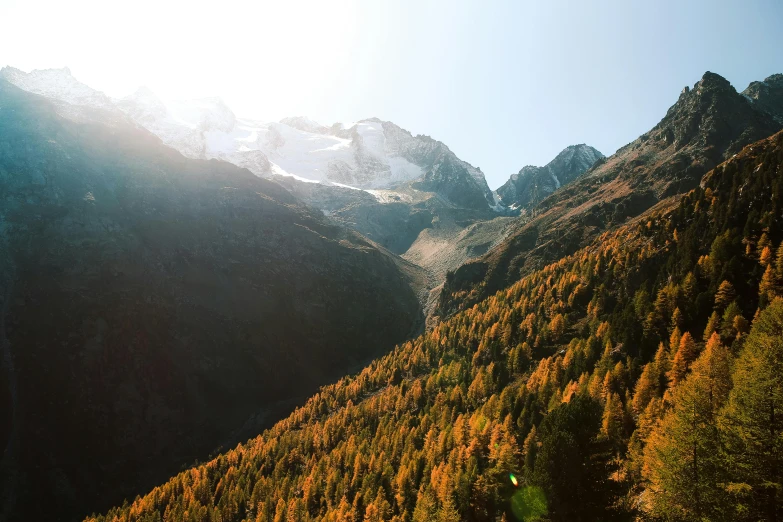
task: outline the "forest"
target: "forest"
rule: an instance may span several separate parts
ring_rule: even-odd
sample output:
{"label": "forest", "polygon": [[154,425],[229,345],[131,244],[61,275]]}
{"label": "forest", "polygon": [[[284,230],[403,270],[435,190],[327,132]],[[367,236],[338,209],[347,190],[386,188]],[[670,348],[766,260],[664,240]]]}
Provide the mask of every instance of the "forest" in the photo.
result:
{"label": "forest", "polygon": [[300,408],[261,435],[104,514],[88,517],[88,521],[256,521],[270,522],[339,521],[441,521],[780,520],[783,509],[783,132],[750,146],[706,175],[699,187],[682,196],[666,199],[648,212],[603,235],[587,247],[529,275],[370,364],[360,372],[323,388]]}

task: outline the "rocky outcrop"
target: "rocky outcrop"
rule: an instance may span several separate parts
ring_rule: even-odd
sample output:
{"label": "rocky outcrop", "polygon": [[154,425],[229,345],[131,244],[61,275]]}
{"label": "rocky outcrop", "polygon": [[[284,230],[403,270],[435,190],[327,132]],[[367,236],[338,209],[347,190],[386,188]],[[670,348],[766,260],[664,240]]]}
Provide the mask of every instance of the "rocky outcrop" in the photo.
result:
{"label": "rocky outcrop", "polygon": [[783,125],[783,74],[775,74],[768,77],[763,81],[754,81],[744,90],[742,94],[749,98],[757,108],[771,115],[779,124]]}
{"label": "rocky outcrop", "polygon": [[504,205],[511,208],[524,211],[530,210],[541,201],[559,188],[572,182],[584,173],[598,161],[604,158],[603,154],[594,148],[584,144],[569,146],[558,154],[553,160],[543,167],[525,166],[517,174],[513,174],[505,184],[498,188],[496,192]]}

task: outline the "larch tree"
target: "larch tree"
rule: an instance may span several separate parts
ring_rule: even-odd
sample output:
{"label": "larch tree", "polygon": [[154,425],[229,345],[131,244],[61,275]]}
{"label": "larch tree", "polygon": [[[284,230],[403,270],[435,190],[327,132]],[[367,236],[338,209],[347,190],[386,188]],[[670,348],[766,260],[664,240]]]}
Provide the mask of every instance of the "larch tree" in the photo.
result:
{"label": "larch tree", "polygon": [[657,370],[655,362],[651,362],[645,365],[639,378],[637,381],[632,401],[633,410],[637,414],[641,414],[644,410],[651,399],[657,395],[659,388]]}
{"label": "larch tree", "polygon": [[413,522],[428,522],[435,519],[437,510],[437,506],[433,494],[428,490],[420,490],[418,494],[416,504],[413,513]]}
{"label": "larch tree", "polygon": [[671,388],[680,383],[685,377],[692,363],[698,355],[695,342],[688,331],[681,337],[678,349],[672,362],[672,366],[668,375]]}
{"label": "larch tree", "polygon": [[707,324],[703,336],[703,341],[706,343],[713,333],[717,331],[720,325],[720,317],[717,312],[713,311],[707,322]]}
{"label": "larch tree", "polygon": [[779,284],[783,286],[783,242],[781,242],[777,252],[775,267],[776,276]]}
{"label": "larch tree", "polygon": [[720,419],[720,424],[725,437],[731,475],[731,491],[735,493],[738,506],[737,519],[774,521],[783,519],[783,299],[778,298],[758,316],[738,358],[733,375],[734,385]]}
{"label": "larch tree", "polygon": [[731,387],[730,364],[730,353],[721,343],[717,334],[713,334],[702,354],[693,365],[691,373],[673,391],[671,398],[672,407],[652,431],[645,446],[642,472],[645,484],[643,508],[649,515],[667,520],[711,520],[721,516],[725,492],[722,488],[724,463],[721,456],[718,426],[718,411],[725,402]]}
{"label": "larch tree", "polygon": [[721,312],[736,298],[736,292],[732,284],[725,279],[719,286],[715,296],[715,310]]}
{"label": "larch tree", "polygon": [[573,521],[606,520],[610,517],[614,491],[609,479],[611,454],[607,447],[599,441],[602,416],[600,403],[589,396],[580,395],[561,405],[546,416],[539,427],[538,436],[541,443],[536,459],[532,483],[542,489],[551,508],[550,516],[553,521]]}
{"label": "larch tree", "polygon": [[625,422],[623,404],[619,395],[613,392],[607,396],[602,417],[601,434],[612,446],[615,451],[619,453],[624,445],[624,430]]}
{"label": "larch tree", "polygon": [[759,285],[759,307],[763,309],[765,307],[776,297],[778,286],[772,264],[770,262],[767,266]]}
{"label": "larch tree", "polygon": [[766,246],[762,251],[759,257],[759,261],[762,266],[766,267],[771,265],[774,260],[774,256],[772,250],[770,246]]}

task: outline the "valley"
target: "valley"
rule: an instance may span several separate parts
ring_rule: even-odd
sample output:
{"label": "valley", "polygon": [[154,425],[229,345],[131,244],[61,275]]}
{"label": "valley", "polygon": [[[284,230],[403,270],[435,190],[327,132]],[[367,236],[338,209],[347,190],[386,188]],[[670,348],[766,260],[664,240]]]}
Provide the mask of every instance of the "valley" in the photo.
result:
{"label": "valley", "polygon": [[[265,123],[238,117],[218,98],[164,102],[147,88],[116,100],[77,81],[66,68],[22,72],[9,67],[0,70],[0,202],[3,370],[1,402],[11,412],[0,419],[3,520],[96,520],[298,520],[502,520],[536,491],[550,520],[620,520],[671,515],[668,505],[690,514],[693,505],[653,487],[718,489],[718,479],[673,482],[662,469],[677,462],[651,454],[656,447],[686,455],[687,439],[667,438],[661,427],[686,422],[684,409],[714,377],[704,365],[723,365],[721,402],[706,406],[705,423],[729,437],[741,437],[721,420],[744,384],[729,385],[728,357],[761,357],[759,348],[783,319],[783,225],[780,205],[783,92],[778,74],[740,91],[711,71],[682,92],[658,125],[608,157],[587,144],[571,145],[542,167],[525,166],[492,192],[482,171],[457,157],[444,143],[376,118],[326,126],[300,116]],[[759,498],[737,495],[738,518]],[[736,473],[728,479],[758,487],[761,479]],[[718,513],[717,501],[705,500],[697,508]],[[736,441],[737,454],[751,460],[749,449]],[[718,452],[708,439],[702,455]]]}
{"label": "valley", "polygon": [[532,184],[519,188],[523,203],[506,193],[507,203],[489,189],[482,172],[460,159],[441,142],[422,135],[415,136],[392,123],[372,118],[349,124],[336,123],[328,127],[303,117],[286,118],[278,122],[258,122],[237,117],[220,98],[164,102],[146,87],[116,101],[80,82],[66,70],[43,70],[27,73],[8,67],[0,71],[0,76],[21,88],[63,104],[64,110],[82,112],[98,109],[107,111],[114,118],[127,118],[158,136],[163,142],[190,158],[223,160],[245,168],[258,176],[275,180],[306,204],[321,211],[332,221],[357,232],[427,271],[420,302],[430,317],[446,273],[489,251],[504,239],[521,206],[530,207],[555,189],[550,178],[560,176],[564,185],[582,175],[602,154],[588,146],[569,147],[532,179]]}

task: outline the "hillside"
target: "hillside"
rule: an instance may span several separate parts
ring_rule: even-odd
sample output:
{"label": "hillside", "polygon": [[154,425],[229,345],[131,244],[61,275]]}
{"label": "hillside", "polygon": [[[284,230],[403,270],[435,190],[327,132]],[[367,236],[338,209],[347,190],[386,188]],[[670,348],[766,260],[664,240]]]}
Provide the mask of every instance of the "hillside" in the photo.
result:
{"label": "hillside", "polygon": [[765,97],[766,106],[762,107],[740,94],[721,76],[708,71],[692,89],[685,87],[676,102],[655,127],[605,160],[597,162],[586,174],[542,201],[527,218],[521,219],[505,241],[479,259],[467,263],[448,276],[440,296],[437,315],[444,317],[471,306],[519,278],[588,244],[602,232],[624,223],[671,196],[684,193],[696,186],[705,173],[741,150],[743,146],[768,136],[780,129],[782,125],[769,115],[768,104],[783,103],[783,98]]}
{"label": "hillside", "polygon": [[113,99],[77,80],[68,69],[34,70],[28,73],[11,67],[0,69],[0,77],[27,91],[46,97],[55,104],[60,112],[73,118],[124,121],[148,130],[188,158],[223,160],[248,169],[257,176],[277,181],[308,206],[318,209],[333,223],[354,230],[395,254],[425,270],[415,278],[423,282],[422,301],[436,302],[436,294],[426,298],[427,291],[443,283],[446,272],[455,270],[468,260],[484,254],[506,237],[506,228],[514,211],[503,206],[489,188],[481,170],[458,158],[447,145],[426,135],[414,135],[391,122],[374,118],[325,126],[304,117],[285,118],[278,122],[263,122],[238,116],[218,97],[165,102],[148,88],[141,88],[128,97]]}
{"label": "hillside", "polygon": [[422,330],[423,320],[414,279],[422,278],[421,270],[357,234],[334,225],[318,211],[302,204],[280,185],[224,162],[187,159],[120,114],[97,107],[80,111],[21,90],[0,79],[0,342],[3,351],[0,401],[0,507],[7,520],[67,520],[149,488],[193,461],[259,432],[319,388]]}
{"label": "hillside", "polygon": [[[470,260],[481,256],[498,245],[514,230],[515,216],[532,208],[545,197],[581,176],[603,155],[594,148],[584,145],[577,145],[566,148],[544,167],[524,167],[496,192],[497,199],[507,215],[498,215],[497,211],[484,208],[465,208],[435,194],[410,187],[398,187],[392,190],[359,191],[343,187],[300,182],[291,178],[277,178],[281,183],[308,204],[320,209],[335,222],[358,231],[386,248],[428,271],[432,288],[444,283],[447,272],[454,271]],[[437,303],[438,289],[433,292],[433,305]]]}
{"label": "hillside", "polygon": [[[368,366],[358,374],[321,389],[307,404],[260,436],[207,463],[183,472],[136,501],[87,520],[269,520],[471,520],[626,520],[635,515],[664,520],[775,520],[780,514],[781,471],[768,460],[779,458],[780,419],[767,420],[758,413],[783,407],[780,361],[783,357],[783,300],[778,299],[783,285],[783,132],[747,147],[705,175],[683,196],[670,196],[616,230],[595,238],[585,247],[527,275]],[[754,441],[767,444],[759,455]]]}

